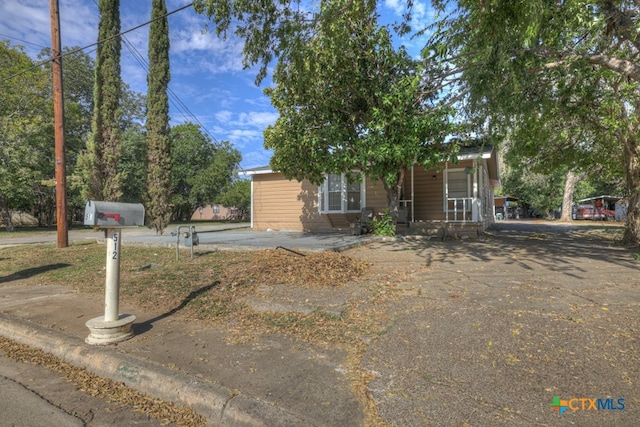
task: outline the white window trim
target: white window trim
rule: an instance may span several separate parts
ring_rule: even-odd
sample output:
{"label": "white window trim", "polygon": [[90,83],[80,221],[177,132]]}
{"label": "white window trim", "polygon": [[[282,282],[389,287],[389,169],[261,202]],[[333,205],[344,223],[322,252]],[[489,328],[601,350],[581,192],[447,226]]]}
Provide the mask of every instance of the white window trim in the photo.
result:
{"label": "white window trim", "polygon": [[[329,203],[328,178],[329,174],[325,174],[324,182],[318,188],[318,210],[320,214],[334,214],[357,213],[361,212],[362,208],[366,206],[366,179],[364,174],[361,174],[360,187],[360,209],[356,210],[347,210],[348,202],[348,195],[346,174],[342,172],[341,177],[341,210],[328,210]],[[324,206],[324,211],[322,208]]]}

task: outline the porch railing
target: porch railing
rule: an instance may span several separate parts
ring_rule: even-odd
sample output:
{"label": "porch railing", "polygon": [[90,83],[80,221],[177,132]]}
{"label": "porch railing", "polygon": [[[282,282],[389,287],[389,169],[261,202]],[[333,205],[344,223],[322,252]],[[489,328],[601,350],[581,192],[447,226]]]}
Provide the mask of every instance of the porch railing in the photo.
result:
{"label": "porch railing", "polygon": [[472,209],[474,201],[474,198],[470,197],[464,198],[447,198],[446,221],[449,222],[468,222],[473,221]]}

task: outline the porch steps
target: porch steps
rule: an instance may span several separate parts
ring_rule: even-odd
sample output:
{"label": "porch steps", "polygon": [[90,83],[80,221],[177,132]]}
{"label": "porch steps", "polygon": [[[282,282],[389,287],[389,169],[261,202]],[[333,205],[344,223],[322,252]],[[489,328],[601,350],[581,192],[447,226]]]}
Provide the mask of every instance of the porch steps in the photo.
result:
{"label": "porch steps", "polygon": [[477,223],[459,223],[451,222],[447,223],[443,221],[430,221],[428,222],[420,222],[410,223],[405,229],[403,234],[408,236],[413,235],[424,236],[428,238],[444,239],[466,239],[470,238],[475,239],[479,237],[482,232],[482,225]]}

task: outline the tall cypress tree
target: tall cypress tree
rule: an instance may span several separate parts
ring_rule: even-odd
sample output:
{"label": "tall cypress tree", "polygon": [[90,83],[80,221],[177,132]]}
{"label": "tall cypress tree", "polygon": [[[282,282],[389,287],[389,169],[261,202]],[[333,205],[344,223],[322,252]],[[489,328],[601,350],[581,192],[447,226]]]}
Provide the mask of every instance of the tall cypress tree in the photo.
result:
{"label": "tall cypress tree", "polygon": [[121,42],[119,35],[121,28],[119,13],[119,0],[99,0],[100,19],[95,66],[94,99],[94,110],[92,124],[92,135],[89,145],[92,163],[89,186],[89,198],[111,201],[117,201],[122,193],[122,176],[118,172],[118,164],[120,156],[119,139],[119,127],[121,112],[119,105],[121,94],[120,58]]}
{"label": "tall cypress tree", "polygon": [[149,72],[147,78],[148,85],[146,126],[147,130],[147,215],[149,226],[154,228],[159,235],[168,224],[171,216],[170,197],[170,164],[169,121],[169,105],[167,93],[168,84],[170,79],[169,60],[169,42],[167,12],[165,0],[152,0],[152,20],[149,33]]}

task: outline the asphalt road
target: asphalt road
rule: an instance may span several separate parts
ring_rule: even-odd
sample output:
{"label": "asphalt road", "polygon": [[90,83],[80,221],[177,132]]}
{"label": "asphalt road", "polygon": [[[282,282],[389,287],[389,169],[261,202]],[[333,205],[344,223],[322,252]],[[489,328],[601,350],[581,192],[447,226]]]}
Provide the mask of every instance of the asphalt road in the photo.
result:
{"label": "asphalt road", "polygon": [[[352,236],[347,234],[332,233],[320,234],[289,231],[252,231],[247,223],[199,226],[195,224],[195,229],[198,235],[199,245],[195,250],[231,250],[236,249],[253,250],[283,248],[306,251],[330,251],[346,249],[368,241],[376,237],[369,235]],[[144,245],[174,247],[179,244],[181,248],[185,247],[184,233],[189,231],[187,227],[182,227],[178,236],[176,227],[170,227],[161,235],[156,235],[154,231],[144,227],[126,228],[121,230],[121,238],[124,244],[139,244]],[[56,232],[46,232],[40,233],[34,232],[29,234],[21,233],[15,237],[5,233],[0,236],[0,247],[27,244],[55,243],[57,239]],[[70,242],[104,240],[104,232],[88,229],[82,230],[72,230],[68,233]]]}
{"label": "asphalt road", "polygon": [[64,379],[61,375],[41,366],[18,362],[8,358],[0,350],[0,425],[16,427],[52,426],[61,427],[91,426],[95,427],[110,426],[135,426],[149,427],[162,426],[161,422],[150,417],[136,412],[130,407],[112,403],[107,400],[92,397],[75,388],[73,384]]}

